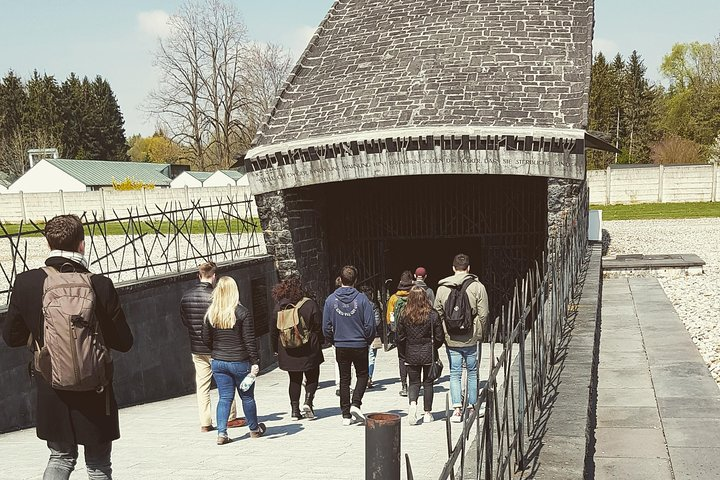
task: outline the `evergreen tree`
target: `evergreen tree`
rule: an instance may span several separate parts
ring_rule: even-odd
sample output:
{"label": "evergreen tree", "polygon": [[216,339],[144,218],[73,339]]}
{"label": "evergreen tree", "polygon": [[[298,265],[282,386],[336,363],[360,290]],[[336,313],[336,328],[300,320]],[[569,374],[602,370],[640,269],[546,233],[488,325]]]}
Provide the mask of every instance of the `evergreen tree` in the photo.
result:
{"label": "evergreen tree", "polygon": [[20,131],[22,127],[23,113],[26,107],[27,101],[27,95],[21,80],[11,69],[2,80],[0,84],[0,141],[7,141],[13,136],[16,131]]}
{"label": "evergreen tree", "polygon": [[83,148],[83,145],[86,138],[86,124],[88,101],[88,94],[87,90],[83,88],[83,82],[73,73],[61,84],[61,109],[63,118],[62,131],[62,143],[67,147],[63,155],[69,158],[83,158],[78,155]]}
{"label": "evergreen tree", "polygon": [[124,120],[115,96],[108,82],[98,75],[93,82],[89,84],[90,111],[88,116],[92,123],[88,125],[89,141],[88,150],[92,156],[91,158],[109,160],[128,160],[126,152],[127,148],[124,129]]}
{"label": "evergreen tree", "polygon": [[23,122],[28,132],[33,132],[58,138],[62,135],[62,113],[60,105],[60,89],[54,77],[45,74],[41,77],[36,70],[28,81],[26,85],[28,99],[24,113]]}
{"label": "evergreen tree", "polygon": [[624,123],[627,129],[624,147],[629,163],[649,163],[650,142],[656,138],[651,127],[656,95],[645,76],[646,69],[640,56],[637,51],[633,51],[625,67],[623,84],[625,89],[623,101]]}

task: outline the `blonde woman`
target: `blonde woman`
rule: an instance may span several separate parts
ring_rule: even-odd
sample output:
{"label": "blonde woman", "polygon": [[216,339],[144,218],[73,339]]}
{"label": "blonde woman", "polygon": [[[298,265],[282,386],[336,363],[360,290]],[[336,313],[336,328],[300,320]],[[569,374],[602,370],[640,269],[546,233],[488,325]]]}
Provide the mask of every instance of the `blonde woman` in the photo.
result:
{"label": "blonde woman", "polygon": [[214,378],[218,388],[219,398],[217,409],[218,445],[223,445],[231,441],[227,434],[227,420],[235,390],[237,390],[243,404],[243,408],[252,439],[262,436],[266,429],[264,423],[258,423],[256,405],[254,397],[254,384],[246,391],[241,391],[239,387],[244,378],[249,374],[257,375],[259,368],[259,358],[255,338],[252,317],[247,309],[240,304],[238,288],[234,279],[226,276],[219,279],[212,295],[212,302],[205,316],[202,332],[203,343],[211,350],[211,366]]}

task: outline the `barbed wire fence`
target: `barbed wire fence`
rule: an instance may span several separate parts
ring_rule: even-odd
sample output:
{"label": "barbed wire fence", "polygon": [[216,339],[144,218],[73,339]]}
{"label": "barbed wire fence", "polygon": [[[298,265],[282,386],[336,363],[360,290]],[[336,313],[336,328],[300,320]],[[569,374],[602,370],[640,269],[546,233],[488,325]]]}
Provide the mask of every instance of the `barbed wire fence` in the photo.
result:
{"label": "barbed wire fence", "polygon": [[[109,276],[116,283],[193,269],[204,261],[222,262],[265,253],[264,242],[258,219],[254,215],[255,210],[252,197],[235,195],[215,198],[208,202],[192,201],[190,206],[182,206],[174,202],[142,208],[129,208],[124,211],[84,212],[80,217],[85,227],[85,256],[91,271]],[[7,304],[17,274],[43,265],[49,250],[43,234],[44,222],[21,222],[13,227],[0,224],[0,305]]]}

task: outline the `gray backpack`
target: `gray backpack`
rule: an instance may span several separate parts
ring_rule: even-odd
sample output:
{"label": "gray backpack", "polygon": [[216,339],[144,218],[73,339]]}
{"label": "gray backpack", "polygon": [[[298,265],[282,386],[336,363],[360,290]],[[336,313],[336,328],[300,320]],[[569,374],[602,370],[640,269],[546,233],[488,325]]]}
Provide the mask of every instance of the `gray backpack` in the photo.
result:
{"label": "gray backpack", "polygon": [[110,352],[106,347],[95,312],[96,297],[92,286],[90,273],[60,272],[51,267],[42,267],[47,274],[44,284],[42,301],[44,346],[40,347],[35,341],[34,367],[55,389],[75,391],[103,391],[104,387],[110,383],[112,372],[112,361]]}

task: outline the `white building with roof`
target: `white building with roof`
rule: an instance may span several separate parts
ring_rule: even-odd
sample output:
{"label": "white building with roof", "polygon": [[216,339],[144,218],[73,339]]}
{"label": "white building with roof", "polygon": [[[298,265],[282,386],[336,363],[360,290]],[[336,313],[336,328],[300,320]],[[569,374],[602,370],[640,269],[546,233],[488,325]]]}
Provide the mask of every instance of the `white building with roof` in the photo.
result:
{"label": "white building with roof", "polygon": [[129,178],[133,180],[153,185],[157,188],[169,187],[171,182],[170,173],[171,165],[167,164],[90,160],[48,159],[40,161],[36,164],[8,188],[8,192],[68,192],[89,191],[112,188],[114,182],[121,182]]}
{"label": "white building with roof", "polygon": [[188,188],[201,187],[204,185],[204,181],[208,179],[213,173],[207,172],[185,171],[172,180],[170,184],[170,188],[181,188],[190,187]]}
{"label": "white building with roof", "polygon": [[229,185],[234,186],[249,186],[247,176],[235,170],[218,170],[203,182],[203,187],[208,187],[225,186]]}

